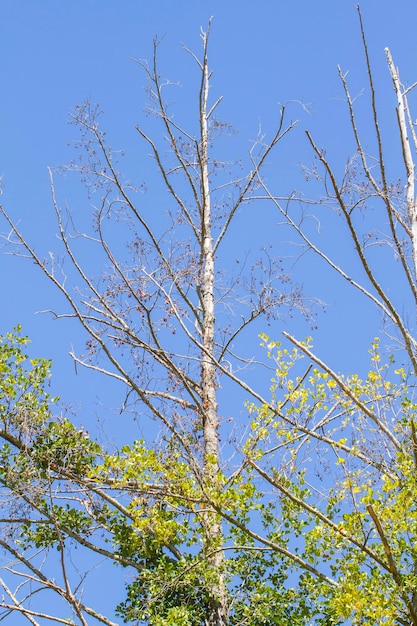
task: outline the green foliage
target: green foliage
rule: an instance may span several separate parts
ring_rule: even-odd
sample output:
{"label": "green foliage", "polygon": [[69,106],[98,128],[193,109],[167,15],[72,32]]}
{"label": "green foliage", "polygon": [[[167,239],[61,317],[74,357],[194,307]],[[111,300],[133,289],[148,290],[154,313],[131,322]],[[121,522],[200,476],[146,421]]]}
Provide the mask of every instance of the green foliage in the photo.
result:
{"label": "green foliage", "polygon": [[[68,532],[81,536],[89,533],[92,521],[85,512],[67,502],[63,505],[54,504],[51,491],[52,485],[63,478],[62,474],[70,476],[86,476],[101,448],[66,419],[54,419],[50,409],[57,401],[46,390],[50,376],[51,361],[44,359],[29,359],[22,349],[29,343],[28,338],[21,335],[21,329],[18,325],[13,332],[0,337],[0,411],[2,426],[1,434],[3,443],[0,453],[0,478],[4,487],[12,492],[24,514],[17,536],[17,544],[26,549],[32,546],[39,548],[56,547],[60,550]],[[26,514],[28,522],[23,521]]]}
{"label": "green foliage", "polygon": [[[370,351],[371,361],[367,375],[362,378],[357,375],[343,376],[317,366],[291,378],[291,373],[306,355],[312,354],[309,340],[291,353],[263,336],[263,343],[276,365],[269,402],[259,407],[249,405],[252,416],[252,433],[246,444],[246,454],[251,464],[275,491],[275,499],[271,497],[264,523],[267,538],[282,543],[287,530],[294,536],[287,542],[306,563],[314,567],[316,575],[312,578],[315,591],[332,620],[367,625],[409,623],[413,616],[417,580],[415,574],[417,559],[416,542],[417,462],[415,428],[415,405],[410,397],[411,390],[403,368],[396,369],[393,357],[382,362],[378,339],[374,341]],[[303,574],[303,580],[311,579],[311,573]]]}
{"label": "green foliage", "polygon": [[37,436],[33,442],[32,451],[32,457],[38,466],[46,471],[57,468],[81,476],[87,476],[91,470],[97,457],[101,451],[100,445],[91,440],[87,434],[82,430],[77,429],[67,418],[59,421],[50,421],[41,434]]}
{"label": "green foliage", "polygon": [[122,616],[125,622],[132,621],[149,624],[153,626],[176,626],[177,624],[187,626],[198,626],[204,623],[204,619],[208,609],[208,589],[204,589],[204,563],[199,563],[199,559],[190,557],[176,562],[165,555],[160,554],[158,559],[147,560],[146,565],[133,583],[128,586],[128,595],[126,601],[120,604],[118,608],[118,614]]}
{"label": "green foliage", "polygon": [[[17,332],[0,338],[2,438],[1,479],[22,512],[13,528],[16,548],[67,551],[71,543],[108,557],[134,572],[127,583],[125,600],[120,602],[116,612],[124,621],[152,626],[202,626],[210,606],[211,591],[221,577],[225,579],[230,597],[230,626],[338,625],[347,622],[353,625],[401,624],[408,621],[416,589],[417,489],[417,440],[415,424],[416,407],[407,375],[390,357],[383,363],[377,339],[371,347],[369,372],[364,376],[341,376],[317,366],[305,368],[306,355],[311,354],[311,341],[291,351],[263,337],[263,343],[275,366],[270,400],[259,406],[248,404],[251,421],[249,435],[243,444],[244,461],[229,475],[219,473],[216,483],[198,479],[173,438],[151,448],[141,439],[111,455],[68,420],[52,417],[53,400],[45,390],[50,374],[50,361],[27,358],[22,350],[28,341]],[[207,509],[224,519],[223,543],[202,544]],[[226,556],[222,571],[214,570],[206,554],[223,548]]]}
{"label": "green foliage", "polygon": [[13,332],[0,337],[0,375],[1,379],[0,396],[0,419],[3,430],[20,438],[22,443],[47,421],[50,415],[50,403],[56,402],[59,398],[51,398],[45,389],[50,375],[51,360],[43,359],[29,359],[22,349],[30,342],[28,338],[20,334],[22,328],[18,325]]}
{"label": "green foliage", "polygon": [[[64,542],[67,537],[66,530],[81,536],[89,535],[92,524],[92,520],[86,514],[81,511],[71,507],[68,503],[63,507],[53,505],[51,508],[46,501],[41,504],[40,509],[45,515],[45,519],[45,523],[37,522],[33,524],[22,524],[21,529],[21,533],[18,541],[20,545],[26,548],[33,546],[37,548],[44,548],[55,547],[59,552],[62,548]],[[47,519],[51,519],[50,523],[46,522]]]}

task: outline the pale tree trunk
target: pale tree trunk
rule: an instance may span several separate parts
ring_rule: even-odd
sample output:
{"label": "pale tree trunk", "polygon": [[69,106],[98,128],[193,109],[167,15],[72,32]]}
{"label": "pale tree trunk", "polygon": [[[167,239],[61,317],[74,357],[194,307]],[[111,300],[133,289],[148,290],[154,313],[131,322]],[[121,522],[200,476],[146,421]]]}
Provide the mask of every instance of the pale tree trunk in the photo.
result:
{"label": "pale tree trunk", "polygon": [[[203,468],[205,481],[211,486],[217,484],[219,473],[219,424],[216,388],[215,341],[215,301],[214,292],[215,270],[215,257],[211,227],[211,200],[210,195],[208,142],[208,120],[210,114],[207,109],[209,86],[209,73],[207,55],[207,34],[203,33],[204,53],[200,94],[200,147],[199,162],[201,173],[201,186],[202,208],[201,259],[200,263],[201,279],[201,303],[203,315],[203,351],[201,363],[201,377],[203,416],[204,454]],[[217,581],[211,589],[210,614],[206,619],[207,626],[225,626],[228,622],[227,592],[224,576],[224,553],[221,549],[223,541],[222,521],[215,512],[206,512],[205,517],[206,542],[205,551],[209,563],[217,572]]]}
{"label": "pale tree trunk", "polygon": [[389,69],[393,82],[395,92],[397,99],[397,113],[401,142],[404,163],[407,175],[407,209],[410,225],[410,237],[412,245],[412,254],[415,278],[417,275],[417,205],[415,197],[415,166],[412,154],[408,129],[410,129],[415,150],[417,150],[417,138],[415,132],[414,125],[411,118],[407,100],[407,92],[417,85],[415,84],[408,89],[404,89],[401,83],[398,70],[394,64],[390,50],[386,47],[385,51]]}
{"label": "pale tree trunk", "polygon": [[[407,92],[417,85],[415,84],[408,89],[404,89],[401,83],[398,69],[396,68],[389,48],[385,48],[388,65],[392,80],[397,100],[397,114],[402,151],[404,164],[407,175],[407,210],[410,226],[410,230],[409,234],[411,243],[414,274],[415,279],[417,279],[417,205],[415,195],[415,165],[410,144],[409,131],[410,130],[415,150],[417,150],[417,140],[414,125],[411,117],[407,99]],[[417,623],[417,593],[414,591],[411,596],[408,607],[412,620],[413,625]],[[414,448],[414,462],[416,469],[417,467],[415,425],[412,421],[412,437]],[[414,558],[414,574],[417,575],[417,562]]]}

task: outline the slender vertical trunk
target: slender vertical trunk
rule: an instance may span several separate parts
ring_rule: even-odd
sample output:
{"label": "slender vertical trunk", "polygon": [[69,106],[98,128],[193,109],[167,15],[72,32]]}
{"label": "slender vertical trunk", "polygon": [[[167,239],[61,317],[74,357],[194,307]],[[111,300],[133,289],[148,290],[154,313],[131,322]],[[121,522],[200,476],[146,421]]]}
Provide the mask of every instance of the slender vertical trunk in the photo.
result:
{"label": "slender vertical trunk", "polygon": [[[412,247],[413,273],[414,282],[417,278],[417,204],[415,196],[415,164],[413,158],[408,128],[410,128],[412,139],[414,140],[415,148],[417,148],[416,136],[412,127],[406,94],[401,83],[398,71],[394,64],[390,50],[385,48],[388,65],[397,99],[397,115],[400,133],[402,150],[404,163],[407,175],[407,209],[410,226],[410,235]],[[411,619],[411,624],[417,625],[417,593],[413,591],[408,601],[407,606]],[[416,429],[414,421],[411,421],[411,430],[414,458],[414,464],[417,470],[417,444]],[[414,558],[413,563],[414,575],[417,575],[417,559]],[[407,128],[407,117],[408,116],[409,125]],[[413,294],[416,296],[415,289]]]}
{"label": "slender vertical trunk", "polygon": [[407,100],[406,91],[402,87],[398,71],[395,66],[389,49],[385,48],[390,73],[392,78],[397,100],[397,114],[399,126],[404,163],[407,175],[407,208],[410,225],[410,233],[412,245],[412,251],[414,278],[417,279],[417,204],[415,196],[415,167],[412,152],[407,124],[407,114],[410,124],[409,128],[417,150],[417,141],[416,136],[413,132]]}
{"label": "slender vertical trunk", "polygon": [[[208,158],[208,122],[207,105],[209,86],[209,74],[207,58],[207,41],[208,33],[203,33],[204,53],[202,79],[200,94],[200,157],[201,179],[202,211],[201,221],[202,235],[201,251],[202,257],[201,293],[203,314],[203,350],[201,366],[201,376],[203,415],[204,453],[204,475],[208,485],[215,486],[219,476],[219,427],[216,385],[216,370],[214,362],[215,338],[215,311],[214,292],[215,262],[211,229],[211,212]],[[217,578],[210,591],[210,612],[206,620],[207,626],[226,626],[228,622],[227,593],[224,576],[224,553],[221,549],[223,541],[222,522],[217,514],[208,511],[205,515],[205,548],[209,564],[216,570]]]}

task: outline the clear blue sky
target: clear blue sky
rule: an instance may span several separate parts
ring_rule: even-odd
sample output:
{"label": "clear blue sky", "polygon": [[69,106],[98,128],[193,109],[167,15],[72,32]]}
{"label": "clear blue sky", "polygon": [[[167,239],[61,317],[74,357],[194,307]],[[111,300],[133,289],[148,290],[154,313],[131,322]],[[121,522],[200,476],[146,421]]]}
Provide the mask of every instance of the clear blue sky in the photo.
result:
{"label": "clear blue sky", "polygon": [[[75,135],[67,123],[69,111],[86,98],[99,103],[105,114],[103,124],[114,147],[126,149],[125,163],[130,176],[153,181],[145,151],[140,147],[134,125],[144,120],[146,82],[140,67],[131,60],[151,57],[153,37],[166,34],[159,58],[163,74],[182,85],[178,98],[180,119],[187,120],[195,110],[195,69],[179,43],[199,53],[199,30],[214,15],[209,59],[213,70],[213,98],[224,95],[220,116],[239,130],[233,149],[237,155],[245,154],[260,125],[269,134],[275,129],[280,103],[299,101],[310,105],[311,115],[295,104],[290,115],[301,123],[276,162],[270,164],[266,174],[283,195],[302,182],[299,165],[312,159],[302,130],[308,127],[336,162],[343,165],[352,149],[342,102],[336,66],[348,71],[353,95],[367,90],[357,15],[352,0],[260,0],[253,2],[242,0],[156,0],[152,2],[95,0],[2,0],[0,18],[0,173],[3,177],[3,203],[39,251],[53,250],[55,232],[47,169],[67,162],[74,156],[68,143]],[[36,311],[59,307],[58,295],[30,262],[0,253],[3,298],[0,313],[0,333],[6,332],[19,321],[32,340],[32,353],[54,359],[54,390],[69,404],[73,404],[81,422],[105,416],[104,406],[114,406],[103,382],[75,372],[68,351],[82,340],[78,327],[51,320],[49,315],[35,315]],[[361,4],[383,115],[393,112],[394,100],[384,56],[384,46],[390,47],[404,83],[417,81],[417,3],[413,0],[364,0]],[[352,370],[367,351],[363,344],[380,331],[377,317],[364,312],[360,332],[353,322],[356,302],[326,274],[301,262],[294,269],[307,292],[332,304],[320,319],[315,345],[340,368],[346,361]],[[68,200],[76,214],[84,205],[69,181],[60,183],[60,201]],[[243,236],[250,242],[254,221],[242,219]],[[306,327],[288,324],[287,330],[305,336]],[[255,236],[262,240],[262,218],[256,217]],[[387,146],[394,145],[395,130],[387,128]],[[282,329],[278,324],[267,332],[277,337]],[[337,354],[333,351],[338,339],[342,344]],[[0,233],[6,233],[6,226],[0,223]]]}
{"label": "clear blue sky", "polygon": [[[277,103],[297,100],[310,104],[313,115],[307,116],[294,106],[292,116],[301,118],[301,124],[286,148],[282,192],[286,193],[297,180],[299,162],[309,162],[310,157],[302,130],[307,126],[332,155],[344,162],[351,147],[343,121],[343,105],[338,101],[341,91],[336,69],[337,63],[350,72],[352,92],[358,94],[365,85],[357,17],[353,2],[346,0],[323,0],[314,3],[300,0],[262,0],[258,2],[181,0],[156,2],[72,0],[68,2],[3,0],[0,27],[0,71],[2,94],[0,101],[0,173],[3,177],[3,203],[40,250],[52,250],[54,234],[47,169],[69,161],[73,154],[68,146],[72,131],[67,124],[68,112],[87,97],[100,104],[105,113],[104,123],[112,143],[134,155],[126,167],[132,167],[132,159],[141,159],[141,170],[148,172],[145,153],[141,153],[134,127],[143,117],[145,80],[140,68],[131,59],[149,58],[152,52],[152,41],[155,35],[166,35],[161,51],[161,66],[166,76],[181,83],[184,95],[193,94],[195,73],[190,59],[181,48],[180,41],[198,52],[200,26],[205,26],[210,16],[214,15],[210,59],[214,71],[213,94],[225,96],[220,114],[238,130],[235,147],[236,154],[245,153],[261,122],[264,130],[272,133],[278,114]],[[69,375],[73,368],[66,358],[71,338],[46,316],[34,316],[35,311],[49,308],[56,297],[41,276],[27,263],[1,255],[0,260],[4,299],[0,320],[0,331],[4,332],[19,320],[32,338],[35,351],[54,357]],[[404,82],[415,81],[417,5],[411,0],[401,0],[394,5],[390,0],[365,1],[361,4],[377,81],[382,86],[381,105],[391,111],[393,100],[383,101],[391,92],[383,51],[384,46],[390,46]],[[181,100],[185,120],[193,104],[191,97]],[[62,198],[71,201],[71,187],[68,183]]]}

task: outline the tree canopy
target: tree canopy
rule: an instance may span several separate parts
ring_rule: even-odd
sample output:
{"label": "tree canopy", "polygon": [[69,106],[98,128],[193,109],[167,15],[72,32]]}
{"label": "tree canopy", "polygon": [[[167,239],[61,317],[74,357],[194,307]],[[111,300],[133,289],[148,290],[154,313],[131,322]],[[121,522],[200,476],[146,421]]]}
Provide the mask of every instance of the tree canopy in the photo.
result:
{"label": "tree canopy", "polygon": [[[13,621],[18,613],[28,623],[99,624],[133,623],[154,626],[257,626],[370,624],[417,624],[416,486],[417,446],[414,388],[417,370],[414,314],[417,301],[417,222],[414,161],[417,141],[408,99],[414,85],[404,88],[388,48],[387,63],[394,88],[403,179],[391,181],[366,37],[358,9],[373,126],[373,144],[365,147],[346,75],[339,69],[355,150],[340,173],[310,131],[305,131],[314,162],[305,169],[306,187],[303,191],[277,193],[262,172],[274,152],[284,150],[296,123],[283,105],[272,137],[259,136],[241,162],[231,164],[222,154],[224,137],[232,138],[231,127],[219,118],[221,97],[212,97],[209,58],[210,25],[201,33],[202,53],[185,50],[198,71],[196,119],[183,126],[173,112],[168,89],[173,85],[159,71],[160,40],[155,39],[153,61],[140,63],[148,82],[149,112],[156,119],[160,133],[152,137],[142,124],[135,129],[157,168],[167,200],[164,206],[146,210],[140,196],[140,184],[122,175],[120,154],[108,144],[100,122],[100,109],[88,101],[79,106],[71,120],[80,133],[76,159],[60,173],[80,176],[91,212],[89,225],[58,196],[57,172],[49,171],[60,249],[44,258],[8,211],[0,209],[10,228],[9,246],[31,259],[63,296],[63,309],[51,311],[55,318],[72,318],[86,331],[85,352],[71,352],[75,363],[124,386],[124,406],[143,422],[144,436],[118,448],[59,412],[59,400],[48,395],[51,362],[26,357],[27,339],[18,327],[0,338],[2,532],[0,542],[7,558],[0,581],[4,591],[0,619]],[[305,254],[316,257],[380,314],[386,334],[376,332],[362,373],[341,372],[320,357],[320,345],[279,328],[281,320],[301,316],[314,328],[318,299],[313,301],[293,279],[272,237],[255,257],[228,246],[238,214],[247,210],[256,221],[258,207],[268,205]],[[99,562],[114,577],[124,577],[125,593],[111,615],[103,612],[90,590],[100,579]],[[341,226],[331,237],[349,239],[354,263],[345,268],[321,237],[320,224],[331,213]]]}

